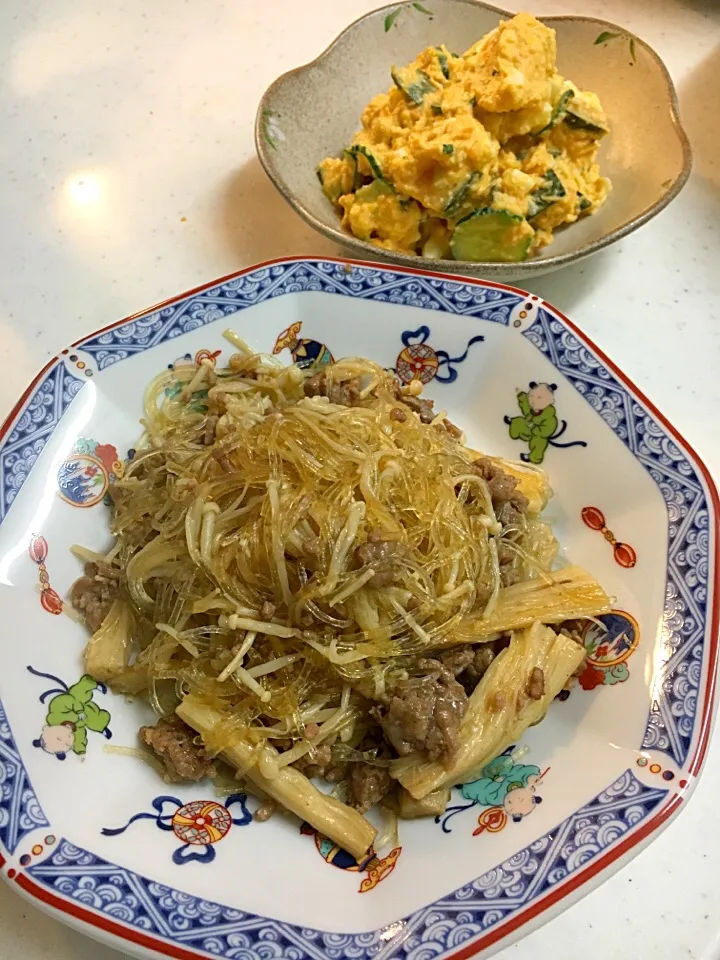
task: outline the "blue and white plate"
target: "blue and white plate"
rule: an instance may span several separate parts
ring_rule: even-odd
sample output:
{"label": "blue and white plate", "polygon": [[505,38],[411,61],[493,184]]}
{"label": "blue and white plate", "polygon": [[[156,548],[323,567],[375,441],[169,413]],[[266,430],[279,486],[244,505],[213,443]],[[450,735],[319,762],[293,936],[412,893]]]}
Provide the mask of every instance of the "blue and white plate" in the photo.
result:
{"label": "blue and white plate", "polygon": [[[237,960],[422,960],[487,954],[541,923],[599,882],[653,838],[683,806],[703,764],[714,706],[718,641],[718,496],[706,469],[678,434],[617,367],[560,313],[538,298],[499,284],[336,260],[291,259],[265,264],[193,291],[86,338],[50,361],[21,398],[0,433],[0,609],[6,637],[0,681],[0,873],[17,891],[83,931],[139,956],[225,957]],[[549,508],[568,558],[593,572],[614,599],[614,611],[586,631],[588,665],[568,698],[554,704],[546,720],[455,795],[440,821],[400,822],[399,839],[360,864],[290,817],[253,823],[254,801],[241,794],[218,798],[211,783],[168,787],[149,767],[113,748],[131,746],[148,712],[83,676],[84,629],[67,614],[66,592],[81,571],[70,545],[108,548],[106,487],[123,472],[138,431],[143,385],[165,366],[230,353],[221,331],[230,326],[255,348],[307,366],[345,355],[367,355],[408,380],[417,377],[477,449],[546,466],[557,494]],[[520,413],[517,393],[532,391],[536,406],[553,407],[557,426],[547,437]]]}

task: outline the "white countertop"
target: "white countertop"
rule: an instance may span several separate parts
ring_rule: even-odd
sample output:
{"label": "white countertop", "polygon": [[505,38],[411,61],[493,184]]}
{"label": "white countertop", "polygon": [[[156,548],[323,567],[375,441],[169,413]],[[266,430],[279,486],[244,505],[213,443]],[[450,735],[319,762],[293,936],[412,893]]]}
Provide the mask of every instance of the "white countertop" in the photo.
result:
{"label": "white countertop", "polygon": [[[0,7],[0,412],[3,416],[48,357],[81,335],[181,291],[264,259],[293,254],[336,254],[332,245],[310,232],[277,195],[255,159],[252,130],[257,100],[277,74],[315,57],[349,21],[378,5],[382,0],[274,0],[251,5],[249,0],[131,0],[105,4],[92,0],[6,0]],[[695,154],[694,173],[680,197],[648,226],[581,265],[539,279],[530,286],[567,313],[623,368],[676,426],[720,479],[720,122],[720,4],[713,0],[536,0],[535,14],[582,13],[614,21],[643,36],[663,57],[678,87],[682,117]],[[686,809],[655,842],[612,879],[555,920],[497,956],[505,960],[605,960],[716,960],[720,955],[720,815],[720,738],[715,738],[700,785]],[[48,919],[0,883],[0,957],[4,960],[119,960],[119,955]]]}

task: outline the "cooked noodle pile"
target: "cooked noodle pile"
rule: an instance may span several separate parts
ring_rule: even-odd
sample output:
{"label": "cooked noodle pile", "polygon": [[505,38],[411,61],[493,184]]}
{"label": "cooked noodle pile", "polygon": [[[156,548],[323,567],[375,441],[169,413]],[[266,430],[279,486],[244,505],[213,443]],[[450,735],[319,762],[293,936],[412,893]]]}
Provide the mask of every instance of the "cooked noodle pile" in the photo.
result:
{"label": "cooked noodle pile", "polygon": [[[604,612],[609,600],[590,576],[575,568],[552,574],[555,540],[538,515],[551,491],[541,470],[481,457],[462,444],[459,430],[418,395],[417,383],[401,388],[394,376],[368,360],[351,358],[308,372],[253,352],[229,333],[239,351],[222,370],[208,361],[163,371],[146,389],[142,441],[123,478],[112,487],[114,548],[105,558],[80,553],[93,563],[72,593],[94,633],[86,651],[88,671],[120,692],[146,694],[159,716],[172,717],[142,735],[177,775],[179,751],[203,760],[195,773],[205,775],[209,758],[222,752],[260,792],[294,809],[285,792],[312,789],[314,805],[334,803],[348,812],[317,817],[317,825],[352,851],[369,847],[374,832],[360,815],[314,789],[303,773],[342,782],[341,795],[361,811],[382,797],[399,811],[433,793],[427,813],[443,808],[449,786],[501,751],[531,708],[540,716],[583,659],[582,649],[566,634],[541,625]],[[204,750],[185,739],[179,716],[203,736]],[[478,733],[478,710],[493,723],[494,735]],[[521,655],[509,679],[501,670],[519,650]],[[423,786],[413,790],[411,780],[424,769]],[[284,770],[303,780],[287,788]]]}

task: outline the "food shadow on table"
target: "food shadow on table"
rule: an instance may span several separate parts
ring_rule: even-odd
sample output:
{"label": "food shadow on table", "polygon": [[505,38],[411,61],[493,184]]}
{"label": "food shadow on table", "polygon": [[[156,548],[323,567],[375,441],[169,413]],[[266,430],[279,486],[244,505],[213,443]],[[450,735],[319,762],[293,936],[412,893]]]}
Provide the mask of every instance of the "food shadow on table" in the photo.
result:
{"label": "food shadow on table", "polygon": [[241,265],[252,264],[283,256],[304,255],[337,256],[341,255],[338,247],[315,232],[290,208],[270,182],[256,157],[252,157],[227,177],[220,187],[214,204],[216,228],[213,232],[225,253],[229,247]]}
{"label": "food shadow on table", "polygon": [[[216,230],[212,232],[225,251],[229,248],[241,264],[257,263],[280,256],[307,255],[348,256],[347,251],[316,233],[284,202],[264,172],[257,158],[253,157],[232,173],[223,183],[218,193],[215,205]],[[569,311],[593,289],[611,269],[613,260],[622,246],[617,244],[610,250],[602,251],[578,264],[571,265],[552,274],[518,284]]]}

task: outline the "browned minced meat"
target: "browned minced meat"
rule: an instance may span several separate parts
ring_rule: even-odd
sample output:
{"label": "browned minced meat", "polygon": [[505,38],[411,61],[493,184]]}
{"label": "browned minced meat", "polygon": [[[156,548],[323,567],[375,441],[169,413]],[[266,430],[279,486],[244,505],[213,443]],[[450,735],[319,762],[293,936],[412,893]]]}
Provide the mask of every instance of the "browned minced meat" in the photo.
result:
{"label": "browned minced meat", "polygon": [[400,570],[396,562],[402,550],[402,544],[397,541],[383,539],[381,533],[377,531],[370,531],[366,542],[360,545],[355,551],[355,558],[361,566],[371,567],[377,572],[368,582],[369,587],[380,588],[396,581]]}
{"label": "browned minced meat", "polygon": [[531,671],[527,686],[527,693],[530,698],[534,700],[538,700],[542,699],[545,690],[544,675],[543,670],[538,667],[534,667]]}
{"label": "browned minced meat", "polygon": [[463,431],[449,420],[446,417],[443,421],[443,425],[445,429],[449,435],[456,439],[460,439],[463,435]]}
{"label": "browned minced meat", "polygon": [[499,509],[508,504],[512,504],[518,511],[523,512],[527,509],[528,501],[524,494],[517,489],[518,480],[485,456],[474,461],[472,465],[475,469],[487,482],[494,509],[497,515]]}
{"label": "browned minced meat", "polygon": [[140,728],[139,735],[141,739],[163,762],[169,779],[174,782],[187,781],[199,781],[207,776],[214,777],[216,772],[214,764],[206,758],[204,749],[194,742],[198,735],[177,716],[161,717],[154,726],[144,726]]}
{"label": "browned minced meat", "polygon": [[420,662],[420,668],[429,671],[425,677],[411,679],[396,686],[385,711],[380,712],[381,723],[386,738],[401,757],[419,750],[431,759],[446,762],[451,760],[457,750],[459,727],[467,709],[467,694],[459,682],[436,660],[425,660]]}
{"label": "browned minced meat", "polygon": [[347,763],[333,763],[332,758],[332,753],[330,745],[324,744],[319,746],[313,751],[300,758],[292,765],[309,778],[320,778],[333,783],[338,783],[346,779],[347,773]]}
{"label": "browned minced meat", "polygon": [[325,373],[321,372],[309,377],[304,381],[303,388],[304,395],[310,397],[327,396],[327,377]]}
{"label": "browned minced meat", "polygon": [[357,406],[360,396],[360,379],[356,377],[340,382],[329,381],[325,372],[320,372],[308,378],[304,383],[303,388],[305,396],[311,397],[326,396],[331,403],[347,406]]}
{"label": "browned minced meat", "polygon": [[477,685],[499,652],[507,646],[509,642],[508,637],[502,637],[495,641],[474,645],[462,646],[439,654],[437,658],[445,669],[453,675],[462,685],[469,695]]}
{"label": "browned minced meat", "polygon": [[408,407],[419,415],[420,421],[427,424],[431,423],[435,415],[433,411],[434,401],[429,399],[407,395],[401,395],[402,402]]}
{"label": "browned minced meat", "polygon": [[211,455],[218,463],[224,472],[231,473],[235,471],[235,468],[225,452],[221,450],[212,450]]}
{"label": "browned minced meat", "polygon": [[509,544],[508,542],[500,540],[497,544],[499,567],[500,565],[500,580],[503,587],[511,586],[519,580],[520,576],[514,564],[517,554]]}
{"label": "browned minced meat", "polygon": [[396,422],[402,423],[407,421],[407,414],[402,409],[398,407],[393,407],[390,412],[390,419]]}
{"label": "browned minced meat", "polygon": [[215,441],[215,434],[217,425],[219,418],[218,416],[210,416],[207,420],[204,430],[202,441],[204,445],[212,445]]}
{"label": "browned minced meat", "polygon": [[444,668],[455,677],[461,675],[473,661],[475,654],[475,648],[469,645],[458,647],[439,654],[438,653],[437,658]]}
{"label": "browned minced meat", "polygon": [[[87,627],[94,634],[102,624],[118,592],[118,584],[116,572],[106,565],[100,566],[94,563],[87,563],[84,568],[84,576],[77,580],[70,590],[70,599],[73,607],[82,613]],[[100,575],[104,579],[95,579]]]}
{"label": "browned minced meat", "polygon": [[269,601],[263,601],[259,609],[259,616],[262,621],[270,621],[276,612],[276,605]]}
{"label": "browned minced meat", "polygon": [[350,774],[348,780],[349,794],[348,798],[350,805],[363,814],[381,800],[391,788],[392,782],[387,768],[362,762],[350,763]]}
{"label": "browned minced meat", "polygon": [[[515,501],[511,500],[503,503],[495,508],[496,517],[500,524],[505,528],[517,525],[523,517],[525,512],[525,507],[518,505]],[[517,497],[524,496],[520,492]]]}

